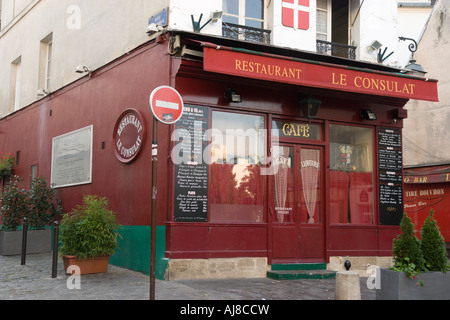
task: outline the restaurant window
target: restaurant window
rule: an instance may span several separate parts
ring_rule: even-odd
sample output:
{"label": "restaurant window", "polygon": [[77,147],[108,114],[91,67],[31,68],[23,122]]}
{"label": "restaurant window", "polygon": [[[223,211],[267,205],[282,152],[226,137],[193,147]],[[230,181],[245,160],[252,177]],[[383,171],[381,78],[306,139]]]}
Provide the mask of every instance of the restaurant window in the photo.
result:
{"label": "restaurant window", "polygon": [[264,176],[260,173],[264,161],[265,147],[265,133],[264,117],[260,116],[218,112],[212,112],[212,129],[211,156],[209,168],[209,194],[210,222],[263,222],[264,218],[263,204],[264,194]]}
{"label": "restaurant window", "polygon": [[367,128],[338,125],[330,125],[330,223],[373,224],[374,218],[374,198],[373,147],[373,129]]}

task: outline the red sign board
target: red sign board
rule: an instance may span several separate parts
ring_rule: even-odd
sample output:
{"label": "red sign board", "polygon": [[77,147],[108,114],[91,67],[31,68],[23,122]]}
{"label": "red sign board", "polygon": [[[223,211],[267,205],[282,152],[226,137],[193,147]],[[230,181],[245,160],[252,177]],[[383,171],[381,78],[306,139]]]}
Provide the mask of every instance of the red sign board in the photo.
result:
{"label": "red sign board", "polygon": [[373,71],[366,71],[362,68],[344,67],[338,65],[308,62],[308,61],[271,55],[252,54],[247,52],[241,52],[206,44],[204,48],[204,69],[207,71],[263,80],[274,81],[312,87],[359,93],[409,99],[438,101],[437,81],[428,79],[399,74]]}
{"label": "red sign board", "polygon": [[150,107],[155,118],[159,121],[166,124],[171,124],[175,123],[182,117],[184,104],[181,95],[174,88],[167,86],[162,86],[155,89],[152,93],[150,97]]}
{"label": "red sign board", "polygon": [[450,242],[450,216],[448,213],[448,209],[450,205],[450,183],[413,184],[405,184],[404,210],[412,220],[415,226],[416,231],[420,230],[425,220],[433,209],[435,213],[434,215],[441,233],[446,242]]}
{"label": "red sign board", "polygon": [[115,154],[118,160],[124,163],[130,163],[137,157],[143,145],[145,134],[145,127],[143,119],[144,119],[139,111],[134,109],[128,109],[121,114],[116,123],[113,136],[114,148]]}

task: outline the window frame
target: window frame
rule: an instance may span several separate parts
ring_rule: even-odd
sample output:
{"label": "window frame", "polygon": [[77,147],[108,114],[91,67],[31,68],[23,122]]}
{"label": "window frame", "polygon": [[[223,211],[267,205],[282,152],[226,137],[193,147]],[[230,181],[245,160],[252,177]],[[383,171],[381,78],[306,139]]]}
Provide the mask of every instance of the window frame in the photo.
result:
{"label": "window frame", "polygon": [[[331,207],[328,211],[328,224],[333,226],[366,227],[374,227],[378,225],[379,221],[379,217],[378,212],[379,208],[378,203],[378,185],[377,150],[376,137],[377,131],[376,127],[356,124],[333,122],[329,121],[326,127],[328,137],[327,148],[329,148],[327,160],[330,174],[329,179],[329,184],[327,197],[330,207],[331,205],[331,186],[332,182],[331,173],[333,171],[340,171],[338,170],[331,170],[332,163],[331,162],[332,159],[331,148],[332,139],[331,134],[331,126],[340,126],[352,128],[356,128],[371,129],[371,137],[370,141],[372,145],[372,151],[368,153],[372,155],[371,163],[372,169],[371,173],[372,179],[372,186],[373,192],[372,197],[372,219],[371,223],[352,223],[351,221],[343,222],[331,222]],[[349,199],[347,215],[351,215],[350,208],[351,204]]]}
{"label": "window frame", "polygon": [[[248,20],[257,21],[262,23],[262,29],[267,29],[267,20],[266,18],[268,14],[267,10],[267,0],[261,0],[262,4],[262,9],[263,9],[262,13],[263,15],[262,19],[260,19],[249,17],[246,16],[246,1],[248,0],[238,0],[238,7],[239,11],[238,15],[227,13],[223,10],[223,16],[228,16],[239,19],[238,20],[238,25],[245,26],[246,26],[246,20]],[[224,5],[222,3],[222,5],[224,10]]]}

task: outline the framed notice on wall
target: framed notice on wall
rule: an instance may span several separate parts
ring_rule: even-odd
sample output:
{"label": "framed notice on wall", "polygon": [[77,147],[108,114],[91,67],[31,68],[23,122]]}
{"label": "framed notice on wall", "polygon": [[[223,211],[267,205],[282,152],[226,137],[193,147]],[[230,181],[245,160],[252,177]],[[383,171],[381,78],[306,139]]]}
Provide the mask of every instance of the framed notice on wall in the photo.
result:
{"label": "framed notice on wall", "polygon": [[87,184],[92,182],[92,152],[93,126],[89,126],[54,138],[53,137],[52,152],[51,183],[57,188],[65,187],[83,184]]}

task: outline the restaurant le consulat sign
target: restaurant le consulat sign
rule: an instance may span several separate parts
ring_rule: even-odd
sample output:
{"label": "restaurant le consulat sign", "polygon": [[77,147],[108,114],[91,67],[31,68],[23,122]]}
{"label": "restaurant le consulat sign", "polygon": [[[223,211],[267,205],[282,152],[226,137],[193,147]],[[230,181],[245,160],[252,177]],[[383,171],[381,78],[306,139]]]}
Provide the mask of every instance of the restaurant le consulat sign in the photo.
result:
{"label": "restaurant le consulat sign", "polygon": [[143,116],[137,109],[127,109],[121,114],[116,122],[113,134],[114,151],[117,159],[123,163],[131,163],[139,154],[143,146],[145,135],[145,125]]}
{"label": "restaurant le consulat sign", "polygon": [[280,82],[290,84],[343,91],[418,100],[438,101],[437,81],[433,80],[400,74],[394,74],[362,69],[315,62],[266,54],[244,52],[211,44],[204,44],[204,69],[208,71],[256,79]]}

